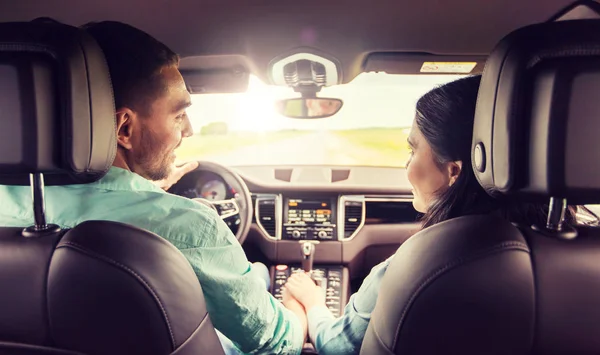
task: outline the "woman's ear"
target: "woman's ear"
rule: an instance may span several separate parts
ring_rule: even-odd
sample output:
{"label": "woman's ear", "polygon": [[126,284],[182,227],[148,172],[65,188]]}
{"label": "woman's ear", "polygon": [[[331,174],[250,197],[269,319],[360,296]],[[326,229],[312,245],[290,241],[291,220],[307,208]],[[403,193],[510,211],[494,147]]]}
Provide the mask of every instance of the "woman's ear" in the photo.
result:
{"label": "woman's ear", "polygon": [[135,117],[135,113],[131,110],[126,108],[120,110],[116,112],[117,130],[117,140],[118,146],[128,150],[132,149],[132,138],[133,128]]}
{"label": "woman's ear", "polygon": [[455,183],[459,176],[462,170],[462,161],[454,161],[449,163],[448,164],[448,170],[449,186],[451,186]]}

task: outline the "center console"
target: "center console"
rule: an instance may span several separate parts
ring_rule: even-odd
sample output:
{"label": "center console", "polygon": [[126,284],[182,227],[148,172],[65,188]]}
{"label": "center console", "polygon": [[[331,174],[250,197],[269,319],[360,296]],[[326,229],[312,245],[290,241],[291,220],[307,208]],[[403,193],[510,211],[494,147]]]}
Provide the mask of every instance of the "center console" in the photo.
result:
{"label": "center console", "polygon": [[[349,277],[347,268],[336,266],[315,266],[312,271],[312,277],[325,291],[325,304],[336,318],[341,316],[343,309],[347,302],[348,289],[348,285],[347,281]],[[296,272],[303,272],[303,269],[298,265],[291,266],[289,265],[278,265],[273,268],[271,276],[272,282],[272,287],[271,291],[275,298],[282,301],[282,289],[290,275]]]}
{"label": "center console", "polygon": [[285,198],[283,206],[283,228],[282,239],[287,240],[318,240],[322,241],[333,240],[337,240],[336,227],[337,213],[335,200],[331,198],[323,199],[311,199]]}
{"label": "center console", "polygon": [[312,280],[324,290],[325,295],[325,304],[335,317],[342,315],[343,308],[347,301],[347,296],[349,288],[349,276],[348,269],[341,266],[323,265],[315,267],[313,265],[314,257],[316,248],[320,242],[315,240],[299,241],[300,250],[300,254],[302,258],[301,265],[292,265],[280,264],[272,267],[270,272],[271,282],[271,292],[280,302],[283,298],[283,290],[290,276],[298,272],[303,272],[310,276]]}

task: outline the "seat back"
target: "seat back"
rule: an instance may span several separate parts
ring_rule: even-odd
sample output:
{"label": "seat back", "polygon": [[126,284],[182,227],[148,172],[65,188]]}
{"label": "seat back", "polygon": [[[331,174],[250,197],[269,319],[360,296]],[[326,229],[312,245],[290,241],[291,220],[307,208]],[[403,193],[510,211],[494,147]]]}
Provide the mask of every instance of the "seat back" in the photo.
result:
{"label": "seat back", "polygon": [[481,185],[495,196],[518,201],[552,201],[547,226],[516,226],[495,216],[466,216],[446,221],[417,233],[398,250],[382,281],[381,290],[360,352],[366,354],[557,354],[600,354],[600,237],[600,228],[565,226],[560,216],[567,204],[597,203],[600,199],[600,171],[596,163],[600,157],[600,99],[600,20],[580,20],[534,25],[518,30],[503,39],[488,58],[481,82],[475,118],[472,155],[474,171]]}
{"label": "seat back", "polygon": [[44,223],[43,196],[43,177],[47,184],[56,185],[93,182],[104,176],[111,165],[116,151],[115,113],[108,71],[101,51],[93,39],[83,31],[66,25],[42,23],[2,23],[0,27],[0,166],[0,184],[32,185],[34,199],[36,226],[0,227],[0,354],[222,354],[223,350],[208,315],[201,288],[195,273],[181,252],[161,237],[132,226],[108,221],[87,221],[67,231]]}
{"label": "seat back", "polygon": [[[4,291],[0,293],[0,352],[31,354],[43,353],[49,349],[70,349],[53,352],[69,354],[74,350],[79,353],[92,354],[220,354],[222,348],[210,321],[199,282],[188,262],[176,248],[159,236],[131,226],[114,222],[87,221],[70,230],[40,238],[23,238],[21,228],[0,228],[0,285]],[[35,344],[39,349],[30,347]]]}

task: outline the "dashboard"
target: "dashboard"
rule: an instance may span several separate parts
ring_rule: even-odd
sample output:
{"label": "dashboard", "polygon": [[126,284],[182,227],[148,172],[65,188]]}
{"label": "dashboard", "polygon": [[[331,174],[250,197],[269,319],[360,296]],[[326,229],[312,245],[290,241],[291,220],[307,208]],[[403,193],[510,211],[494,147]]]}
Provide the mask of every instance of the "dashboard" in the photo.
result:
{"label": "dashboard", "polygon": [[[249,187],[253,209],[253,216],[247,236],[242,245],[249,260],[262,262],[271,268],[272,280],[280,283],[272,285],[271,291],[276,295],[288,273],[299,268],[303,261],[303,246],[308,242],[314,245],[314,260],[315,270],[320,270],[326,279],[332,277],[333,293],[342,298],[331,302],[343,302],[345,295],[351,292],[353,280],[362,280],[370,269],[393,254],[399,246],[419,229],[418,219],[419,215],[412,205],[412,195],[402,169],[355,167],[339,167],[333,168],[318,166],[288,167],[252,166],[233,169]],[[237,193],[222,177],[210,171],[198,170],[185,175],[169,192],[189,198],[201,198],[209,200],[227,200],[235,197]],[[235,234],[238,229],[239,221],[229,219],[225,221]],[[341,286],[335,284],[341,269]]]}
{"label": "dashboard", "polygon": [[[350,294],[373,267],[393,254],[401,244],[417,231],[419,214],[414,210],[409,189],[399,177],[398,169],[379,169],[375,185],[373,171],[368,168],[354,167],[349,168],[303,167],[278,168],[253,166],[234,169],[249,188],[254,212],[249,231],[242,245],[249,261],[260,261],[269,266],[271,281],[270,290],[276,299],[282,299],[282,288],[290,274],[310,269],[313,279],[327,289],[326,305],[336,316],[341,314]],[[184,176],[169,192],[189,198],[221,201],[235,198],[237,193],[222,177],[208,170],[198,170]],[[226,221],[235,234],[240,221]],[[307,244],[311,244],[309,256],[311,261],[307,263]]]}
{"label": "dashboard", "polygon": [[[246,243],[255,244],[263,255],[274,262],[290,259],[293,252],[283,252],[288,244],[304,241],[314,241],[324,244],[319,249],[331,248],[338,243],[343,243],[346,249],[354,245],[353,241],[367,230],[387,231],[390,236],[401,234],[399,245],[407,229],[414,230],[419,214],[413,208],[409,185],[400,169],[353,167],[339,167],[333,168],[312,166],[288,167],[251,166],[234,168],[250,189],[254,211],[252,227]],[[237,193],[222,177],[209,171],[196,171],[185,175],[169,192],[189,198],[200,198],[219,201],[233,198]],[[376,238],[368,244],[390,243],[390,238]],[[359,241],[359,249],[369,246]],[[341,256],[335,260],[350,262]]]}
{"label": "dashboard", "polygon": [[412,206],[412,197],[399,195],[393,196],[369,195],[334,195],[327,197],[317,197],[310,193],[294,194],[275,194],[261,193],[252,195],[255,207],[255,222],[265,237],[275,241],[316,241],[320,243],[331,242],[347,242],[353,240],[365,225],[378,224],[415,224],[419,216]]}

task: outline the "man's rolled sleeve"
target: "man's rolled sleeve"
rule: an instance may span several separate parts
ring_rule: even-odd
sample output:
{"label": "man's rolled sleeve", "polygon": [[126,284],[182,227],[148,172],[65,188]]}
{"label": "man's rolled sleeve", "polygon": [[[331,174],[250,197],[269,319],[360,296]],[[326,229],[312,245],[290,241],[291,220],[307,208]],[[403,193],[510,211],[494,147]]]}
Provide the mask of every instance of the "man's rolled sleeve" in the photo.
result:
{"label": "man's rolled sleeve", "polygon": [[297,316],[287,309],[265,289],[264,281],[251,272],[251,266],[241,246],[224,222],[216,215],[212,219],[197,227],[202,229],[201,233],[190,231],[190,234],[201,235],[202,240],[187,240],[185,244],[195,244],[196,247],[179,248],[192,266],[200,281],[206,301],[208,311],[215,327],[236,344],[239,349],[246,353],[293,354],[300,354],[304,343],[302,327]]}

